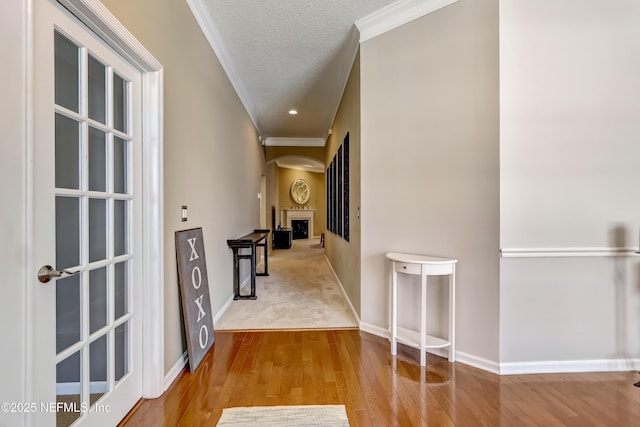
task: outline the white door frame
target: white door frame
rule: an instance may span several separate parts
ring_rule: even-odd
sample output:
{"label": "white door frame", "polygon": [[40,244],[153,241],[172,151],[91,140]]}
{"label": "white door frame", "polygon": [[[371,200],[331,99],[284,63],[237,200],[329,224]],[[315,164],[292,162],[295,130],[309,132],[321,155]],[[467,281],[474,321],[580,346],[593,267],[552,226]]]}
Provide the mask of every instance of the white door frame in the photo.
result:
{"label": "white door frame", "polygon": [[[142,345],[143,351],[143,398],[158,398],[164,391],[164,313],[163,224],[163,67],[126,28],[97,0],[56,0],[99,36],[113,49],[142,73],[143,163],[143,193],[142,197],[143,247],[142,265],[143,273],[143,306],[142,317],[143,339]],[[37,245],[33,235],[33,218],[34,172],[32,168],[34,155],[34,104],[33,77],[34,73],[33,16],[34,0],[30,0],[27,9],[29,27],[27,31],[27,141],[27,235],[28,248]],[[33,396],[35,383],[33,363],[35,315],[27,305],[27,382],[27,401]],[[37,269],[32,260],[27,259],[27,302],[33,299],[33,281]]]}

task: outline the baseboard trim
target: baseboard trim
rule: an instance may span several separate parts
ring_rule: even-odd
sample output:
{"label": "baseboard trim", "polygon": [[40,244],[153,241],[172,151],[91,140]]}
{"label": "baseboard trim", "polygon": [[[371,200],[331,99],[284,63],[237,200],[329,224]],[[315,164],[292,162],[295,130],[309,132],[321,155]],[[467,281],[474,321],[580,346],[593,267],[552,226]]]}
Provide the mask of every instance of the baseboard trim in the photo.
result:
{"label": "baseboard trim", "polygon": [[455,361],[463,364],[467,365],[489,372],[496,374],[501,375],[500,364],[496,362],[470,354],[464,352],[456,351],[455,355],[456,357]]}
{"label": "baseboard trim", "polygon": [[331,270],[333,275],[337,282],[339,286],[343,296],[350,310],[353,317],[356,322],[356,324],[360,324],[360,318],[345,290],[338,276],[332,266],[328,258],[325,253],[324,257]]}
{"label": "baseboard trim", "polygon": [[231,304],[234,300],[234,295],[232,294],[221,308],[215,315],[213,318],[213,323],[215,328],[215,325],[220,319],[230,306]]}
{"label": "baseboard trim", "polygon": [[[234,300],[234,295],[232,292],[232,294],[225,303],[221,309],[217,312],[213,318],[214,329],[215,328],[215,324],[219,321],[222,316],[227,310],[230,306],[231,304]],[[240,287],[241,290],[245,288],[250,282],[250,275],[248,275],[241,284]]]}
{"label": "baseboard trim", "polygon": [[558,361],[517,362],[506,362],[500,364],[500,375],[506,375],[527,374],[566,373],[601,372],[626,371],[635,371],[640,370],[640,359],[597,359],[595,360],[580,360]]}
{"label": "baseboard trim", "polygon": [[[510,362],[500,363],[460,351],[456,351],[455,361],[476,368],[499,375],[539,374],[556,373],[574,373],[628,371],[640,371],[640,359],[611,359],[589,360],[547,361],[523,362]],[[387,329],[365,322],[360,322],[359,326],[361,331],[389,340],[391,335]],[[449,352],[445,349],[428,349],[429,353],[447,358]]]}
{"label": "baseboard trim", "polygon": [[390,335],[388,330],[372,324],[361,321],[359,324],[360,330],[371,334],[388,340],[390,339]]}
{"label": "baseboard trim", "polygon": [[178,359],[166,374],[164,380],[164,391],[166,391],[171,385],[182,371],[188,362],[188,353],[186,350]]}

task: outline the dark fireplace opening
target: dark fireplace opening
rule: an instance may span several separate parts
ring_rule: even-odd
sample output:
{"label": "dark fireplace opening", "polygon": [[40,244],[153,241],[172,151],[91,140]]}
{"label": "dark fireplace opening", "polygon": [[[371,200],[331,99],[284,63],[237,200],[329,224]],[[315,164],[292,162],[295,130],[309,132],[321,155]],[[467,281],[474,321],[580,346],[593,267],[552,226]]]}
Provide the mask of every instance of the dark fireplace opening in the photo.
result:
{"label": "dark fireplace opening", "polygon": [[292,237],[295,241],[295,239],[307,239],[309,235],[309,221],[305,219],[306,220],[292,220]]}

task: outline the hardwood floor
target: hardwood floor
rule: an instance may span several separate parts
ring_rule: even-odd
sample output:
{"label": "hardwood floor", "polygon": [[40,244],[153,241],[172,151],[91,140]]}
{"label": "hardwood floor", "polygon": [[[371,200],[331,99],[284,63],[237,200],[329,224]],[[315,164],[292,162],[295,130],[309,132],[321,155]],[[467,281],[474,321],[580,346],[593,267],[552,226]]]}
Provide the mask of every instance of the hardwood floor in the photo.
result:
{"label": "hardwood floor", "polygon": [[144,401],[122,422],[121,426],[215,426],[224,407],[245,406],[320,404],[344,404],[352,426],[630,426],[640,425],[640,389],[632,386],[639,378],[638,372],[499,376],[459,363],[450,364],[446,359],[428,354],[426,369],[419,367],[418,351],[401,345],[396,359],[390,355],[388,341],[357,330],[333,330],[327,331],[217,332],[214,346],[194,375],[184,370],[163,396],[157,399]]}

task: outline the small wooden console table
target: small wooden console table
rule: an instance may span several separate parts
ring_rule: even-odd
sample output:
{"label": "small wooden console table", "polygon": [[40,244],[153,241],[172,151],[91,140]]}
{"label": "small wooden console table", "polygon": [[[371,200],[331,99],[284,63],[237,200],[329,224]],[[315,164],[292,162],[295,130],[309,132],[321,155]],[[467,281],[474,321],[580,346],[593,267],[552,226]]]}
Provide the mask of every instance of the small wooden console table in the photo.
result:
{"label": "small wooden console table", "polygon": [[[257,229],[252,233],[236,239],[227,240],[228,246],[233,249],[234,263],[234,300],[245,299],[249,299],[253,300],[257,299],[255,286],[256,276],[269,276],[268,267],[268,238],[270,231],[269,229]],[[248,295],[240,295],[240,259],[249,259],[251,262],[251,293]],[[260,273],[256,273],[256,253],[258,247],[262,247],[264,251],[264,272]],[[242,254],[238,253],[240,249],[250,249],[249,253]]]}
{"label": "small wooden console table", "polygon": [[[397,355],[397,341],[420,350],[420,366],[426,366],[426,349],[431,348],[440,348],[449,347],[449,361],[454,363],[455,357],[455,266],[457,260],[444,258],[388,252],[385,256],[392,261],[391,306],[391,355]],[[427,335],[426,330],[427,290],[427,276],[449,275],[449,305],[448,340]],[[416,331],[398,327],[397,323],[398,303],[398,273],[421,275],[421,311],[420,330]]]}

